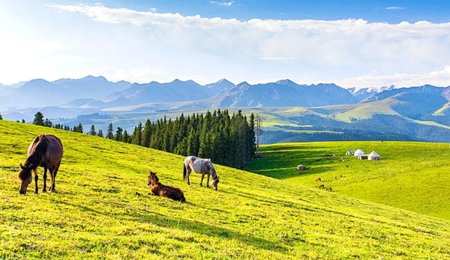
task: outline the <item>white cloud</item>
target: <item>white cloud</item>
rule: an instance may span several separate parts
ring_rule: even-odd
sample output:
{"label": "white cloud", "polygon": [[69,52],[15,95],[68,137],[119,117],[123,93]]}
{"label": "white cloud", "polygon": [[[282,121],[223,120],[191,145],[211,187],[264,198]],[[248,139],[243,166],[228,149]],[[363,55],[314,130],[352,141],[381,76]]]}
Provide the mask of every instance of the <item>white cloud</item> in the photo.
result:
{"label": "white cloud", "polygon": [[[140,11],[124,8],[110,8],[100,4],[90,5],[83,4],[75,5],[49,4],[45,6],[48,19],[30,18],[31,22],[25,26],[30,29],[26,37],[17,35],[17,30],[4,33],[0,23],[0,32],[3,39],[15,38],[11,41],[3,40],[0,50],[0,57],[7,57],[13,64],[0,60],[0,81],[18,81],[38,77],[53,79],[75,75],[100,73],[111,80],[127,80],[135,82],[170,81],[176,78],[185,79],[194,77],[207,83],[223,78],[236,82],[289,78],[299,83],[332,82],[341,83],[346,86],[373,86],[409,82],[414,85],[419,85],[427,78],[430,84],[443,85],[448,84],[444,67],[449,66],[450,48],[450,23],[432,23],[425,21],[413,23],[404,22],[396,24],[370,22],[360,19],[326,21],[322,20],[270,20],[254,19],[242,21],[236,19],[206,18],[199,15],[186,16],[176,13],[158,13],[154,10]],[[0,18],[3,24],[9,24],[7,20]],[[35,25],[35,20],[45,24]]]}
{"label": "white cloud", "polygon": [[401,10],[404,8],[396,6],[390,6],[392,7],[387,7],[386,10]]}
{"label": "white cloud", "polygon": [[210,3],[215,5],[224,6],[228,7],[233,5],[234,1],[227,2],[215,1],[209,1]]}
{"label": "white cloud", "polygon": [[286,60],[297,60],[300,58],[296,57],[262,57],[259,59],[264,60],[277,60],[281,61]]}
{"label": "white cloud", "polygon": [[400,87],[421,86],[427,84],[442,87],[446,87],[450,86],[450,65],[448,65],[441,70],[418,74],[398,73],[387,75],[376,75],[376,73],[364,75],[359,77],[352,78],[340,80],[336,80],[335,83],[342,87],[348,88],[361,86],[368,87],[377,87],[395,85],[396,87]]}

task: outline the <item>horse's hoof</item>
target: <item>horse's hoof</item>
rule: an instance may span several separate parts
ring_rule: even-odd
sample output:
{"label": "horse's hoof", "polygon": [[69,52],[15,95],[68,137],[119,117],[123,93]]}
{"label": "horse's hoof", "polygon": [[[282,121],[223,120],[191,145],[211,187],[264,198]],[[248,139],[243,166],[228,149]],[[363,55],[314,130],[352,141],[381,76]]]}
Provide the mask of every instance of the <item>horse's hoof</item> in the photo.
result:
{"label": "horse's hoof", "polygon": [[44,189],[42,191],[43,193],[47,193],[45,192],[48,190]]}
{"label": "horse's hoof", "polygon": [[38,191],[34,191],[34,194],[38,194]]}

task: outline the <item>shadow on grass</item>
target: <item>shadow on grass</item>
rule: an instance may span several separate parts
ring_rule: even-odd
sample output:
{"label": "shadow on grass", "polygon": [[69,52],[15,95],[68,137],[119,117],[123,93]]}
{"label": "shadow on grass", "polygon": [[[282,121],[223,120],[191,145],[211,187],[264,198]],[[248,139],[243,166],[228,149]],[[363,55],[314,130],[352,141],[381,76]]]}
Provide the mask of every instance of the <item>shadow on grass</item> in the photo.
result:
{"label": "shadow on grass", "polygon": [[[63,201],[59,201],[59,203],[78,208],[82,211],[107,216],[105,217],[119,218],[124,220],[133,221],[144,223],[151,223],[164,228],[175,228],[213,237],[224,239],[236,239],[248,245],[256,248],[284,253],[288,252],[288,249],[277,243],[264,239],[246,235],[220,227],[194,220],[188,220],[169,216],[154,212],[147,214],[141,212],[135,211],[132,213],[128,213],[117,215],[106,214],[100,211],[84,205],[80,205]],[[195,204],[188,203],[191,205],[195,206]],[[124,205],[117,205],[121,207]]]}
{"label": "shadow on grass", "polygon": [[[329,171],[341,166],[334,163],[340,162],[341,157],[347,159],[345,156],[334,152],[330,148],[330,153],[324,149],[319,151],[314,150],[302,151],[296,148],[293,152],[292,148],[284,147],[284,149],[280,149],[276,152],[270,154],[265,157],[257,159],[255,162],[250,163],[246,170],[252,172],[269,177],[282,180],[299,176],[315,175]],[[301,171],[297,170],[297,165],[305,165],[308,169]]]}

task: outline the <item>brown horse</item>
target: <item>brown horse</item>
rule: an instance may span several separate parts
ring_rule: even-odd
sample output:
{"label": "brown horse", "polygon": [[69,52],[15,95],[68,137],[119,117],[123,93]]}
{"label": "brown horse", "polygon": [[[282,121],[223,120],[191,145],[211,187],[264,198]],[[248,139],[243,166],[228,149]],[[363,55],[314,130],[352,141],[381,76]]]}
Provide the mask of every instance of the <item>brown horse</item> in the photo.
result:
{"label": "brown horse", "polygon": [[182,191],[178,188],[164,185],[165,184],[160,183],[158,177],[156,176],[156,172],[150,172],[149,176],[148,177],[148,185],[151,185],[151,193],[149,193],[157,196],[161,196],[170,198],[177,201],[185,202],[186,200]]}
{"label": "brown horse", "polygon": [[48,135],[42,134],[37,137],[34,140],[30,145],[27,152],[27,158],[24,165],[20,164],[20,170],[18,176],[21,182],[21,185],[19,191],[20,194],[26,194],[27,188],[32,181],[32,173],[34,170],[35,189],[34,193],[38,194],[38,176],[37,172],[39,166],[44,167],[43,181],[44,180],[43,192],[46,192],[47,168],[49,171],[52,179],[52,183],[50,189],[51,192],[55,192],[55,178],[60,166],[63,153],[63,147],[60,139],[53,135]]}
{"label": "brown horse", "polygon": [[209,187],[210,174],[211,175],[213,180],[212,183],[214,189],[217,190],[218,188],[219,178],[216,173],[215,169],[210,159],[204,159],[194,156],[187,156],[184,161],[183,174],[183,178],[185,179],[189,186],[190,184],[189,176],[192,171],[202,174],[200,185],[201,187],[204,177],[204,175],[207,174],[207,187]]}

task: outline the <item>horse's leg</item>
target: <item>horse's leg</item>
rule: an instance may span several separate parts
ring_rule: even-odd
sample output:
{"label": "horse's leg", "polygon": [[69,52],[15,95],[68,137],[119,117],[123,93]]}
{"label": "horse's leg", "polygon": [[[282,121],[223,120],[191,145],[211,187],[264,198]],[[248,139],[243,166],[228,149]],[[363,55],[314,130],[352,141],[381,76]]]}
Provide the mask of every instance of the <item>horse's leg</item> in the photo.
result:
{"label": "horse's leg", "polygon": [[190,185],[190,181],[189,177],[192,170],[191,169],[189,165],[187,168],[186,166],[187,171],[186,172],[186,180],[188,185]]}
{"label": "horse's leg", "polygon": [[208,173],[207,176],[207,187],[209,187],[210,177],[210,173]]}
{"label": "horse's leg", "polygon": [[52,185],[50,189],[51,192],[56,192],[55,187],[55,181],[57,173],[59,168],[59,163],[56,167],[52,168],[51,174],[52,180]]}
{"label": "horse's leg", "polygon": [[201,182],[200,181],[200,186],[202,186],[202,184],[204,177],[204,173],[202,173]]}
{"label": "horse's leg", "polygon": [[[38,178],[37,169],[36,167],[35,174],[35,178],[34,176],[35,184],[35,189],[34,193],[37,194],[38,194]],[[45,166],[44,169],[46,169]]]}
{"label": "horse's leg", "polygon": [[47,176],[47,169],[48,168],[44,167],[43,180],[43,188],[42,192],[45,193],[47,188],[46,184]]}

